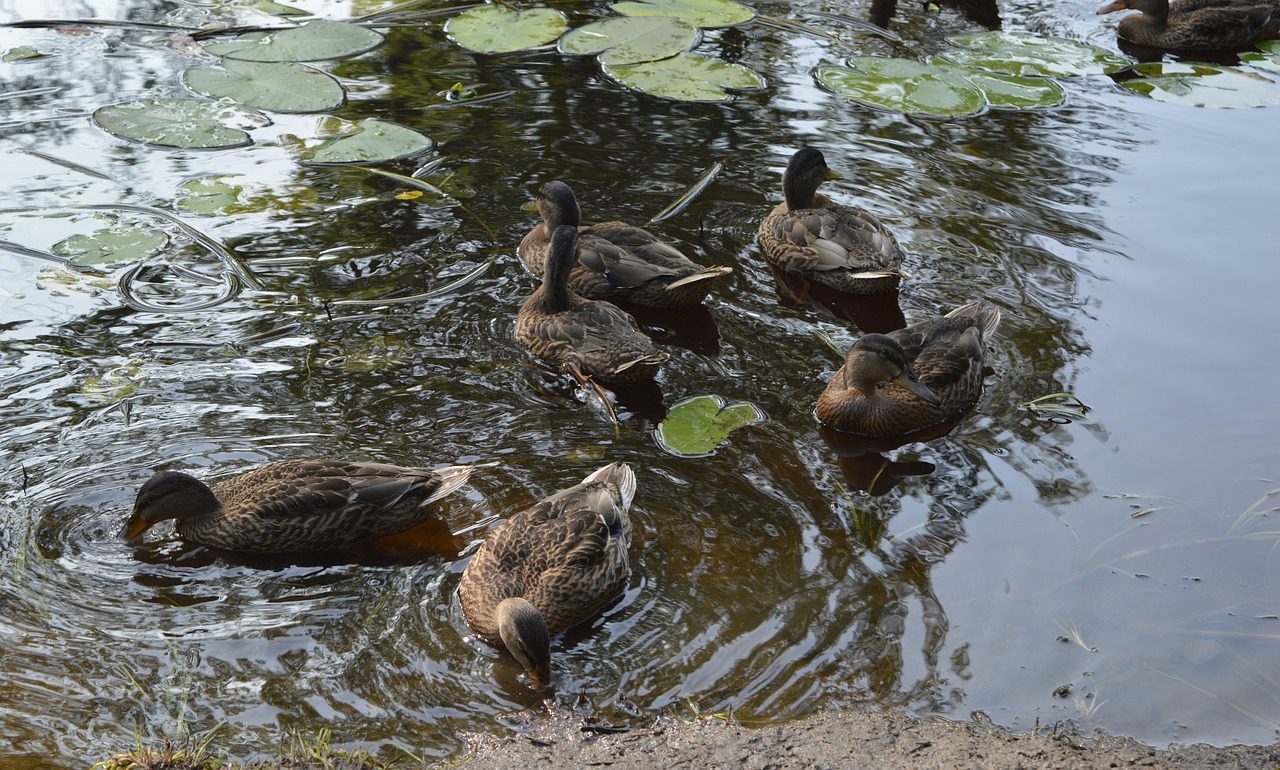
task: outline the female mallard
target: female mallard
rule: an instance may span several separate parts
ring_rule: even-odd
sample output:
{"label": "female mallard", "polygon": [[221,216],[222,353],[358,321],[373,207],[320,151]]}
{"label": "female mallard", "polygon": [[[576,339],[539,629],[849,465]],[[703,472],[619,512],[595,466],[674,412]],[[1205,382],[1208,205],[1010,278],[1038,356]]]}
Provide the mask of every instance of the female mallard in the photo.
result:
{"label": "female mallard", "polygon": [[690,260],[677,250],[644,229],[612,220],[582,227],[580,209],[573,190],[563,182],[553,181],[542,185],[535,202],[543,221],[533,227],[520,243],[518,253],[529,270],[540,276],[549,250],[551,233],[563,224],[578,230],[579,256],[569,275],[569,286],[579,295],[592,299],[629,303],[660,308],[691,306],[703,301],[712,287],[711,279],[731,273],[733,268],[724,266],[704,267]]}
{"label": "female mallard", "polygon": [[784,202],[777,205],[761,223],[758,236],[761,251],[766,261],[774,267],[851,294],[880,294],[894,291],[904,273],[900,268],[904,256],[893,234],[871,213],[861,208],[837,204],[816,191],[823,180],[843,178],[829,169],[821,152],[811,148],[802,148],[793,155],[783,175]]}
{"label": "female mallard", "polygon": [[176,529],[184,539],[211,547],[239,553],[268,554],[346,550],[375,538],[400,533],[433,517],[431,504],[465,484],[472,470],[471,466],[454,466],[437,470],[372,463],[303,458],[270,464],[209,486],[188,474],[170,471],[156,473],[139,489],[132,515],[121,536],[133,540],[159,521],[176,518]]}
{"label": "female mallard", "polygon": [[1099,15],[1129,8],[1141,12],[1123,17],[1118,25],[1118,33],[1121,38],[1152,48],[1180,51],[1224,50],[1248,46],[1258,40],[1274,38],[1280,34],[1280,0],[1181,0],[1171,6],[1168,0],[1115,0],[1099,10]]}
{"label": "female mallard", "polygon": [[668,354],[657,350],[650,339],[641,332],[630,315],[610,303],[580,297],[569,289],[568,280],[573,264],[577,261],[577,231],[571,226],[559,226],[553,232],[544,266],[543,282],[523,304],[518,313],[515,324],[515,339],[539,357],[567,371],[576,371],[608,384],[633,384],[652,379],[660,365],[668,359]]}
{"label": "female mallard", "polygon": [[625,463],[613,463],[590,474],[581,483],[558,493],[517,514],[490,532],[463,572],[458,590],[460,605],[469,626],[489,644],[506,648],[528,672],[536,689],[551,690],[550,637],[589,618],[623,592],[629,568],[627,548],[632,535],[628,509],[637,488],[633,471]]}
{"label": "female mallard", "polygon": [[983,392],[983,363],[986,353],[986,341],[1000,322],[1001,311],[983,302],[972,302],[952,311],[945,316],[926,320],[888,334],[867,334],[860,338],[848,352],[844,365],[837,371],[818,400],[816,412],[819,421],[838,430],[879,438],[900,437],[962,415],[976,404]]}

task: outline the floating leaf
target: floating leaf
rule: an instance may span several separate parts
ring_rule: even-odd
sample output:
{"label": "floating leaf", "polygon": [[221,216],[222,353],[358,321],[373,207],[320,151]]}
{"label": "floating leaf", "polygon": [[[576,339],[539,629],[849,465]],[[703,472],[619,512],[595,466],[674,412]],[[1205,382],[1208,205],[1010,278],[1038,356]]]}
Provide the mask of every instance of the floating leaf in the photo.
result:
{"label": "floating leaf", "polygon": [[483,5],[453,16],[445,25],[445,33],[460,46],[479,53],[507,53],[535,47],[555,41],[564,31],[567,25],[565,16],[558,11],[548,8],[534,8],[524,11],[515,11],[499,5]]}
{"label": "floating leaf", "polygon": [[697,28],[676,17],[659,16],[611,18],[594,22],[570,31],[561,38],[558,46],[560,53],[580,55],[600,54],[600,62],[610,65],[625,65],[666,58],[687,50],[697,43],[699,36]]}
{"label": "floating leaf", "polygon": [[186,181],[179,188],[183,196],[176,202],[179,207],[191,213],[202,215],[224,215],[271,211],[282,212],[300,211],[313,205],[318,198],[318,194],[312,187],[296,184],[285,184],[280,191],[269,188],[266,184],[243,175],[230,174],[226,175],[213,175]]}
{"label": "floating leaf", "polygon": [[1104,49],[1060,37],[1046,37],[1016,32],[990,31],[948,37],[949,42],[964,48],[940,54],[944,59],[959,64],[1011,75],[1028,76],[1071,76],[1109,73],[1127,68],[1131,62]]}
{"label": "floating leaf", "polygon": [[604,73],[626,86],[657,96],[682,101],[724,101],[730,97],[725,89],[756,90],[765,87],[765,80],[750,69],[714,58],[681,53],[669,58],[658,61],[616,66],[603,65]]}
{"label": "floating leaf", "polygon": [[339,83],[324,72],[299,64],[244,61],[232,59],[224,59],[225,70],[209,69],[187,69],[182,76],[187,87],[196,93],[216,99],[225,98],[254,108],[293,113],[319,112],[337,108],[345,104],[345,91]]}
{"label": "floating leaf", "polygon": [[3,62],[8,63],[23,60],[43,57],[47,55],[28,47],[16,47],[5,52],[2,58]]}
{"label": "floating leaf", "polygon": [[52,248],[53,253],[70,258],[70,264],[81,267],[97,267],[112,266],[140,261],[160,251],[168,242],[168,236],[164,233],[141,227],[122,225],[101,229],[87,235],[79,234],[71,236],[55,244]]}
{"label": "floating leaf", "polygon": [[674,405],[655,431],[655,438],[662,448],[676,455],[686,457],[698,457],[710,455],[734,431],[746,425],[764,420],[765,414],[755,405],[745,402],[726,404],[726,400],[717,395],[704,395],[685,399]]}
{"label": "floating leaf", "polygon": [[93,113],[93,120],[104,130],[121,137],[159,146],[199,149],[225,148],[243,146],[251,143],[250,135],[236,126],[270,125],[270,120],[260,113],[235,106],[194,99],[145,99],[100,108]]}
{"label": "floating leaf", "polygon": [[1150,62],[1136,65],[1132,69],[1142,77],[1121,81],[1122,86],[1157,100],[1189,106],[1223,108],[1253,107],[1280,104],[1280,85],[1259,74],[1205,63]]}
{"label": "floating leaf", "polygon": [[308,11],[274,2],[273,0],[258,0],[248,5],[250,9],[261,13],[278,16],[297,16],[310,15]]}
{"label": "floating leaf", "polygon": [[1023,109],[1049,107],[1062,104],[1067,97],[1061,85],[1053,79],[1040,77],[1024,77],[971,70],[967,70],[963,75],[981,90],[989,105],[996,108],[1015,109]]}
{"label": "floating leaf", "polygon": [[145,382],[146,377],[136,360],[132,360],[126,364],[112,368],[100,375],[92,375],[85,378],[81,385],[80,391],[92,401],[101,404],[107,404],[119,402],[135,394],[141,383]]}
{"label": "floating leaf", "polygon": [[433,145],[432,140],[418,132],[395,124],[373,119],[365,119],[352,126],[354,133],[329,140],[310,151],[308,161],[315,163],[331,164],[379,162],[416,154],[430,149]]}
{"label": "floating leaf", "polygon": [[705,28],[733,26],[746,23],[755,18],[754,10],[733,0],[645,0],[641,2],[619,2],[610,7],[616,12],[630,16],[672,16],[683,20],[694,26]]}
{"label": "floating leaf", "polygon": [[1239,57],[1242,63],[1256,68],[1275,73],[1280,73],[1280,40],[1257,42],[1256,47],[1262,52],[1249,52],[1241,53]]}
{"label": "floating leaf", "polygon": [[297,62],[333,59],[357,55],[377,47],[384,39],[380,33],[355,24],[316,19],[301,26],[272,32],[258,32],[243,34],[231,40],[204,46],[207,52],[233,59],[261,62]]}
{"label": "floating leaf", "polygon": [[941,67],[913,60],[876,57],[859,57],[849,61],[855,69],[831,65],[817,68],[813,75],[821,84],[836,93],[868,106],[918,115],[941,117],[954,117],[975,114],[986,108],[987,102],[980,88],[965,77],[963,71],[955,67]]}

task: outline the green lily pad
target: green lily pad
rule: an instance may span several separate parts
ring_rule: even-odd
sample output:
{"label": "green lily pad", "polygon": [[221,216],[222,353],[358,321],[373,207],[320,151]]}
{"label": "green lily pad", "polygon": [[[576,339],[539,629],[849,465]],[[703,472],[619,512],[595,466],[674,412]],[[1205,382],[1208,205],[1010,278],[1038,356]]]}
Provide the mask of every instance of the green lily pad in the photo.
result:
{"label": "green lily pad", "polygon": [[169,241],[168,235],[142,227],[120,224],[99,230],[87,235],[79,234],[71,236],[55,244],[52,248],[53,253],[70,258],[70,264],[80,267],[102,267],[120,265],[139,261],[158,253]]}
{"label": "green lily pad", "polygon": [[1129,67],[1131,62],[1104,49],[1063,38],[1038,36],[1026,33],[994,31],[951,36],[948,41],[963,48],[941,54],[942,58],[954,63],[1011,75],[1048,77],[1102,74],[1118,71]]}
{"label": "green lily pad", "polygon": [[725,399],[717,395],[703,395],[685,399],[674,405],[655,431],[655,437],[660,447],[673,454],[684,457],[697,457],[708,456],[736,430],[746,425],[765,420],[765,415],[758,407],[747,402],[726,403]]}
{"label": "green lily pad", "polygon": [[964,71],[954,67],[937,66],[913,60],[877,57],[858,57],[849,62],[856,69],[831,65],[819,67],[813,73],[818,82],[835,93],[871,107],[923,116],[954,117],[976,114],[986,109],[987,101],[981,89],[966,77]]}
{"label": "green lily pad", "polygon": [[93,113],[93,120],[103,129],[117,136],[153,145],[194,149],[207,149],[237,147],[252,144],[252,139],[240,128],[270,125],[270,120],[262,113],[233,105],[193,99],[145,99],[101,107]]}
{"label": "green lily pad", "polygon": [[610,7],[613,11],[629,16],[671,16],[679,18],[696,27],[707,28],[734,26],[746,23],[756,18],[754,10],[733,0],[645,0],[641,2],[619,2]]}
{"label": "green lily pad", "polygon": [[483,5],[461,13],[449,19],[444,28],[447,35],[460,46],[479,53],[507,53],[540,46],[555,41],[564,31],[567,25],[566,17],[558,11],[548,8],[534,8],[524,11],[514,11],[499,5]]}
{"label": "green lily pad", "polygon": [[272,0],[256,0],[256,2],[249,3],[247,7],[252,10],[271,15],[286,17],[289,16],[300,16],[311,15],[308,11],[294,7],[277,3]]}
{"label": "green lily pad", "polygon": [[606,64],[602,67],[605,74],[626,86],[652,95],[675,100],[709,102],[724,101],[731,97],[725,89],[756,90],[766,87],[764,79],[750,69],[715,58],[682,53],[659,61],[613,66]]}
{"label": "green lily pad", "polygon": [[[374,119],[365,119],[356,124],[341,122],[350,133],[329,140],[312,149],[305,151],[304,155],[309,162],[320,164],[373,163],[414,155],[431,149],[433,142],[430,138],[416,131],[391,123]],[[331,119],[326,125],[331,125],[335,119]]]}
{"label": "green lily pad", "polygon": [[1025,109],[1051,107],[1062,104],[1066,99],[1065,91],[1058,82],[1050,78],[1007,75],[970,69],[966,69],[963,73],[968,80],[980,89],[991,107],[1006,109]]}
{"label": "green lily pad", "polygon": [[558,48],[561,53],[579,55],[600,54],[600,62],[610,65],[626,65],[666,58],[688,50],[699,41],[698,28],[676,17],[658,16],[644,17],[638,16],[611,18],[591,23],[568,32],[560,40]]}
{"label": "green lily pad", "polygon": [[1160,101],[1199,107],[1229,108],[1252,107],[1280,104],[1280,85],[1259,74],[1205,63],[1165,62],[1151,62],[1135,65],[1132,69],[1143,77],[1121,81],[1122,86]]}
{"label": "green lily pad", "polygon": [[259,62],[300,62],[342,58],[366,52],[381,44],[383,37],[380,33],[355,24],[324,20],[314,20],[303,25],[274,32],[257,32],[244,34],[228,41],[206,45],[204,51],[227,58]]}
{"label": "green lily pad", "polygon": [[1241,62],[1250,66],[1270,72],[1280,74],[1280,39],[1255,43],[1260,52],[1249,52],[1241,53],[1239,57]]}
{"label": "green lily pad", "polygon": [[194,214],[212,216],[265,212],[294,212],[303,210],[314,205],[319,196],[315,189],[305,185],[295,184],[283,184],[280,189],[271,188],[259,180],[240,174],[206,176],[186,181],[178,188],[183,196],[177,202],[177,207]]}
{"label": "green lily pad", "polygon": [[28,47],[15,47],[5,52],[0,60],[6,63],[43,57],[47,55]]}
{"label": "green lily pad", "polygon": [[345,103],[345,91],[340,84],[326,73],[300,64],[261,62],[224,59],[225,70],[207,69],[187,69],[183,75],[184,84],[194,92],[214,99],[227,98],[238,103],[259,109],[295,113],[320,112],[338,108]]}

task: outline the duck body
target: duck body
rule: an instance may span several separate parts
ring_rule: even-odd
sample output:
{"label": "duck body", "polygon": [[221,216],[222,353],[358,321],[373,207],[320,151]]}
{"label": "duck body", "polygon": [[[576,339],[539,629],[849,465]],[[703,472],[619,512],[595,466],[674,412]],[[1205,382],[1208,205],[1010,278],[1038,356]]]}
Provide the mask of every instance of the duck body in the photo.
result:
{"label": "duck body", "polygon": [[945,316],[929,319],[885,335],[869,334],[859,339],[850,350],[843,365],[832,378],[817,401],[816,415],[822,423],[837,430],[877,438],[901,437],[960,416],[977,404],[983,392],[983,365],[986,355],[986,343],[1002,318],[999,310],[983,302],[973,302],[952,311]]}
{"label": "duck body", "polygon": [[625,385],[651,380],[669,355],[656,349],[650,339],[640,331],[633,318],[623,310],[607,302],[587,299],[570,290],[567,279],[577,258],[577,232],[574,227],[561,225],[553,233],[544,265],[543,282],[523,304],[517,314],[514,333],[515,339],[537,356],[565,371],[577,370],[606,384]]}
{"label": "duck body", "polygon": [[1273,39],[1280,35],[1280,0],[1184,0],[1171,4],[1166,0],[1115,0],[1099,10],[1099,14],[1129,9],[1141,12],[1126,16],[1118,23],[1118,33],[1121,38],[1152,48],[1176,51],[1212,51],[1246,47],[1259,40]]}
{"label": "duck body", "polygon": [[526,267],[537,275],[543,274],[552,234],[557,227],[565,225],[577,228],[579,255],[567,279],[570,289],[585,298],[663,308],[692,306],[702,302],[713,287],[713,279],[732,273],[732,268],[724,266],[703,267],[646,230],[616,220],[582,226],[580,209],[573,190],[563,182],[553,181],[542,185],[535,203],[543,221],[534,226],[522,239],[517,251]]}
{"label": "duck body", "polygon": [[881,294],[894,292],[905,273],[900,269],[904,256],[894,235],[871,213],[862,208],[838,204],[816,191],[823,180],[842,178],[829,169],[821,152],[811,148],[802,148],[793,155],[783,176],[784,199],[761,221],[757,240],[763,257],[772,266],[849,294]]}
{"label": "duck body", "polygon": [[186,540],[222,550],[252,554],[273,554],[347,550],[379,537],[400,533],[433,517],[430,505],[467,482],[471,466],[454,466],[437,470],[388,464],[305,458],[274,463],[209,486],[188,474],[170,471],[155,474],[140,488],[131,517],[122,535],[127,539],[136,538],[157,521],[176,519],[176,531]]}
{"label": "duck body", "polygon": [[590,474],[581,483],[559,492],[518,513],[490,531],[464,570],[458,590],[460,604],[468,625],[487,643],[508,649],[526,669],[537,686],[550,686],[549,637],[589,618],[623,592],[629,571],[628,548],[632,534],[628,510],[636,489],[635,475],[625,463],[613,463]]}

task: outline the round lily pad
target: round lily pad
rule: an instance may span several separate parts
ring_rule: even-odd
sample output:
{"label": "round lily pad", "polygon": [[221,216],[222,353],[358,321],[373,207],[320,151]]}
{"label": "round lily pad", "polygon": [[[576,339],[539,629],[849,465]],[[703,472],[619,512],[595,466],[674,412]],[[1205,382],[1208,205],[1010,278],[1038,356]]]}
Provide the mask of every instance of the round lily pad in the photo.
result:
{"label": "round lily pad", "polygon": [[682,53],[663,60],[618,66],[603,64],[605,74],[626,86],[652,95],[675,100],[709,102],[724,101],[731,97],[725,89],[746,90],[757,90],[766,86],[763,78],[747,68],[712,57],[705,57]]}
{"label": "round lily pad", "polygon": [[170,241],[165,233],[138,226],[120,225],[102,229],[89,234],[73,235],[55,244],[51,249],[54,254],[70,257],[70,264],[81,267],[104,267],[125,264],[140,261],[158,252]]}
{"label": "round lily pad", "polygon": [[1051,78],[1008,75],[953,65],[941,60],[930,59],[929,63],[938,66],[955,68],[968,80],[980,89],[990,107],[1005,109],[1026,109],[1050,107],[1062,104],[1066,99],[1065,91],[1059,83]]}
{"label": "round lily pad", "polygon": [[860,57],[849,61],[856,69],[831,65],[817,68],[813,74],[817,81],[835,93],[871,107],[917,115],[937,117],[955,117],[975,114],[984,110],[988,104],[981,89],[967,78],[959,68],[941,67],[913,60],[876,57]]}
{"label": "round lily pad", "polygon": [[610,7],[617,13],[632,16],[670,16],[679,18],[695,26],[703,28],[711,28],[733,26],[743,24],[756,18],[754,10],[733,0],[645,0],[641,2],[619,2]]}
{"label": "round lily pad", "polygon": [[1161,101],[1197,107],[1238,108],[1280,104],[1280,86],[1262,75],[1237,69],[1204,63],[1162,62],[1151,62],[1135,65],[1132,69],[1143,77],[1123,80],[1121,86]]}
{"label": "round lily pad", "polygon": [[698,42],[699,33],[697,28],[679,18],[663,16],[613,17],[592,23],[567,32],[557,45],[561,53],[580,55],[598,54],[602,64],[623,65],[663,59],[688,50]]}
{"label": "round lily pad", "polygon": [[556,40],[564,31],[567,25],[565,16],[558,11],[548,8],[534,8],[524,11],[515,11],[499,5],[485,5],[465,11],[451,18],[444,26],[446,34],[460,46],[479,53],[507,53],[544,45]]}
{"label": "round lily pad", "polygon": [[196,93],[215,99],[225,98],[254,108],[293,113],[319,112],[338,108],[345,103],[345,91],[339,83],[324,72],[299,64],[244,61],[232,59],[224,59],[225,70],[209,69],[187,69],[182,76],[187,87]]}
{"label": "round lily pad", "polygon": [[433,140],[416,131],[396,124],[374,119],[365,119],[352,126],[353,133],[328,140],[309,152],[309,162],[320,164],[371,163],[385,161],[417,154],[430,149],[433,145]]}
{"label": "round lily pad", "polygon": [[233,59],[261,62],[295,62],[325,60],[353,56],[370,50],[381,44],[383,36],[375,31],[352,23],[322,20],[315,20],[300,26],[272,32],[258,32],[243,34],[231,40],[204,46],[207,52]]}
{"label": "round lily pad", "polygon": [[747,402],[726,403],[725,399],[717,395],[703,395],[682,400],[673,406],[656,430],[654,435],[660,447],[673,454],[684,457],[701,457],[710,455],[734,431],[746,425],[765,420],[765,415],[758,407]]}
{"label": "round lily pad", "polygon": [[93,113],[93,120],[103,129],[117,136],[149,144],[170,147],[197,149],[229,148],[252,144],[249,135],[238,127],[269,125],[270,121],[261,113],[232,105],[192,99],[145,99],[100,108]]}
{"label": "round lily pad", "polygon": [[989,31],[949,37],[948,41],[962,48],[941,54],[942,58],[954,63],[1011,75],[1024,76],[1072,76],[1110,73],[1130,67],[1131,62],[1104,49],[1064,38],[1039,36],[1026,33],[998,31]]}

